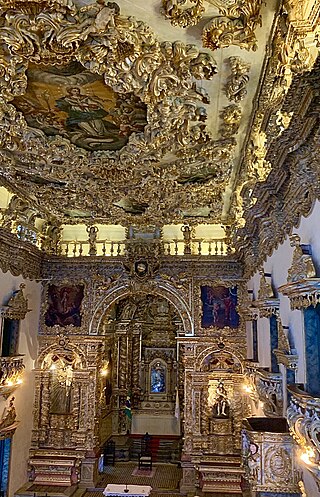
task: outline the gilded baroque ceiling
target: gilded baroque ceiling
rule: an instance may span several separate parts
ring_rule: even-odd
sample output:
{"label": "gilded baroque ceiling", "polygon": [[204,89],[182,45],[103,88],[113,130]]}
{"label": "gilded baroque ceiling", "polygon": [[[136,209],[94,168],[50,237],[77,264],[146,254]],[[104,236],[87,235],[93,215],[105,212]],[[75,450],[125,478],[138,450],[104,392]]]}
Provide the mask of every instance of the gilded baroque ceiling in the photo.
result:
{"label": "gilded baroque ceiling", "polygon": [[[290,18],[305,16],[301,2],[290,0],[285,2],[254,0],[120,0],[116,3],[99,0],[95,2],[63,0],[2,0],[0,10],[0,144],[1,184],[33,208],[39,217],[73,225],[79,222],[148,226],[175,223],[238,223],[241,227],[245,188],[265,179],[271,167],[264,161],[268,136],[263,127],[261,98],[278,100],[278,110],[283,95],[289,87],[298,49],[291,37],[285,53],[284,46],[289,36]],[[301,60],[305,71],[314,61],[313,51],[306,45],[307,61]],[[279,114],[280,125],[287,126],[291,117]],[[310,31],[315,39],[313,19],[309,11]]]}

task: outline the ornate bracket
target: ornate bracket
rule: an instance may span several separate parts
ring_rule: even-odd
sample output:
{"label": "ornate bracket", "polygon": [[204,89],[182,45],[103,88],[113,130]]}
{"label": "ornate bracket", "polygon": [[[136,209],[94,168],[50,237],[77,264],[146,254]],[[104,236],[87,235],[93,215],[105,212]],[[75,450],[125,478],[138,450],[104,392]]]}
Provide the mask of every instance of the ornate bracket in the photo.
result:
{"label": "ornate bracket", "polygon": [[29,312],[28,305],[28,299],[25,298],[23,294],[23,289],[25,288],[25,284],[21,282],[19,290],[15,291],[11,297],[6,305],[0,308],[0,315],[4,318],[15,320],[23,320],[25,317],[27,312]]}
{"label": "ornate bracket", "polygon": [[283,285],[279,289],[280,292],[288,297],[290,301],[290,305],[292,310],[297,309],[304,309],[310,306],[316,306],[320,301],[320,278],[307,278],[309,279],[304,279]]}

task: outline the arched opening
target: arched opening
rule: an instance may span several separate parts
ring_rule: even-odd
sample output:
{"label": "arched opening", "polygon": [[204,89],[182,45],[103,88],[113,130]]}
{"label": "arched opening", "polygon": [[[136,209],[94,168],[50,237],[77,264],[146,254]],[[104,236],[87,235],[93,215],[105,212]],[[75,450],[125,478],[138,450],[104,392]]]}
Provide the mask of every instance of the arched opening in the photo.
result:
{"label": "arched opening", "polygon": [[[180,405],[178,392],[183,390],[183,377],[176,338],[182,326],[181,318],[177,309],[168,299],[156,294],[137,293],[124,296],[111,305],[100,320],[99,330],[105,337],[105,347],[103,364],[101,372],[101,388],[102,394],[100,425],[101,442],[103,444],[112,437],[118,447],[124,443],[122,459],[135,458],[141,449],[146,432],[150,435],[154,459],[168,462],[179,459],[178,447],[181,434]],[[162,446],[167,450],[161,453]]]}

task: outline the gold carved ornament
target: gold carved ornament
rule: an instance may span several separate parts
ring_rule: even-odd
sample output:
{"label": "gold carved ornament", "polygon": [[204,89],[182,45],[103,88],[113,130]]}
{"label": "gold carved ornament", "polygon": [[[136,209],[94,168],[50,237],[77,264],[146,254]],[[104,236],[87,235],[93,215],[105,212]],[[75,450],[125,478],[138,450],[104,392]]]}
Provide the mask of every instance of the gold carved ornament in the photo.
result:
{"label": "gold carved ornament", "polygon": [[[38,208],[43,217],[47,218],[49,209],[53,225],[58,225],[54,218],[63,220],[64,213],[71,205],[75,209],[94,211],[97,219],[101,213],[111,221],[126,224],[134,222],[141,224],[155,223],[162,225],[168,222],[181,220],[182,213],[193,205],[208,205],[211,217],[222,208],[222,195],[232,163],[232,155],[228,149],[231,144],[224,140],[212,141],[205,127],[207,95],[195,80],[212,78],[216,71],[216,63],[209,54],[200,52],[195,46],[181,43],[159,42],[149,27],[131,17],[122,16],[116,4],[95,3],[78,9],[69,1],[60,0],[53,5],[49,0],[40,2],[5,2],[0,11],[2,22],[0,33],[3,49],[0,61],[1,96],[4,100],[0,115],[1,130],[0,137],[1,146],[0,163],[10,183],[16,176],[18,170],[28,164],[28,175],[40,177],[41,184],[27,180],[29,197],[38,199]],[[53,65],[66,64],[75,59],[88,70],[103,75],[105,83],[115,91],[132,93],[148,106],[148,122],[143,132],[133,134],[120,152],[100,152],[94,155],[76,147],[67,138],[57,135],[48,141],[42,132],[28,127],[22,114],[10,103],[13,98],[24,94],[27,86],[27,71],[29,63]],[[132,185],[136,201],[148,203],[147,211],[137,218],[115,206],[113,202],[126,196],[128,184]],[[175,157],[165,170],[160,170],[156,163],[171,149]],[[54,184],[68,184],[68,196]],[[189,170],[189,177],[181,177],[181,165]]]}
{"label": "gold carved ornament", "polygon": [[[225,48],[234,45],[249,50],[257,50],[257,42],[255,34],[255,30],[258,25],[261,26],[262,19],[260,13],[260,9],[262,4],[262,0],[252,0],[248,1],[242,0],[228,2],[221,0],[210,0],[206,1],[218,9],[219,15],[212,17],[203,30],[202,36],[203,46],[215,50],[219,48]],[[162,0],[162,12],[167,19],[174,25],[184,28],[195,25],[202,19],[205,9],[203,5],[203,0],[189,0],[190,7],[185,7],[186,0],[181,1],[177,0]]]}
{"label": "gold carved ornament", "polygon": [[[241,161],[243,165],[235,192],[232,209],[238,227],[243,228],[248,218],[247,213],[257,200],[251,196],[254,185],[258,182],[266,180],[276,160],[270,161],[266,159],[269,144],[283,133],[291,121],[292,113],[282,109],[287,94],[292,84],[294,75],[301,74],[312,69],[315,65],[318,53],[320,3],[319,0],[309,0],[305,2],[298,0],[287,0],[281,7],[275,19],[273,35],[270,46],[270,53],[266,53],[266,67],[256,100],[258,104],[251,128],[247,131],[246,144]],[[292,106],[295,114],[300,105]],[[272,238],[279,240],[273,231]],[[294,136],[298,136],[299,132],[297,129]],[[293,221],[292,225],[297,225],[297,221]],[[302,96],[298,102],[304,101]],[[303,108],[303,116],[307,115]],[[274,119],[276,114],[279,119]]]}

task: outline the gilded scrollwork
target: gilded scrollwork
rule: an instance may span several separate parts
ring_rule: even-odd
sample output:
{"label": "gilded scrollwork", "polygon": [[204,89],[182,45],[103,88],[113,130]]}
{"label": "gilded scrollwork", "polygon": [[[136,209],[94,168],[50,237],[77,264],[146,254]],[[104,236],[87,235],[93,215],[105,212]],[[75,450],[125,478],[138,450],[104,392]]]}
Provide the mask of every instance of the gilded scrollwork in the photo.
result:
{"label": "gilded scrollwork", "polygon": [[244,99],[247,93],[246,87],[249,79],[250,64],[245,62],[240,57],[234,56],[228,59],[231,70],[231,73],[227,80],[225,87],[225,92],[227,96],[230,101],[238,102]]}
{"label": "gilded scrollwork", "polygon": [[[226,2],[222,0],[208,0],[208,2],[218,9],[219,15],[213,16],[203,29],[202,38],[203,46],[215,50],[219,48],[225,48],[231,45],[235,45],[248,50],[257,50],[257,43],[255,32],[257,26],[261,25],[261,18],[260,9],[262,4],[262,0],[250,0],[250,2],[245,2],[241,0]],[[184,28],[197,24],[203,17],[205,10],[202,0],[190,0],[190,7],[186,6],[186,0],[181,1],[175,0],[162,0],[162,11],[165,17],[174,25]]]}
{"label": "gilded scrollwork", "polygon": [[212,18],[204,28],[202,36],[203,46],[215,50],[219,48],[225,48],[231,45],[236,45],[243,49],[256,51],[258,47],[255,32],[256,28],[262,25],[262,18],[260,12],[262,0],[251,0],[247,2],[241,0],[228,7],[223,7],[219,8],[220,15]]}
{"label": "gilded scrollwork", "polygon": [[298,281],[303,279],[315,277],[315,273],[316,273],[313,261],[312,260],[311,255],[303,253],[300,243],[301,240],[298,234],[291,234],[290,237],[290,244],[294,249],[293,254],[292,263],[288,271],[288,275],[287,279],[288,283]]}
{"label": "gilded scrollwork", "polygon": [[[21,165],[28,164],[28,174],[24,173],[24,181],[28,183],[27,204],[34,195],[38,199],[36,216],[46,219],[49,204],[52,226],[59,226],[72,206],[72,211],[95,212],[95,220],[102,218],[126,224],[164,224],[182,218],[191,205],[203,205],[209,212],[210,219],[218,219],[218,212],[222,207],[222,192],[228,180],[232,159],[229,142],[212,140],[205,126],[206,106],[209,102],[207,93],[195,80],[212,78],[216,71],[216,63],[208,53],[202,53],[193,45],[186,45],[181,42],[159,42],[147,25],[132,18],[123,16],[115,4],[92,4],[78,9],[70,2],[60,1],[58,9],[54,12],[50,2],[26,4],[22,13],[8,2],[2,7],[1,14],[3,21],[0,31],[8,61],[2,59],[3,71],[11,77],[4,77],[3,96],[6,100],[2,107],[2,160],[9,182]],[[143,131],[133,134],[120,152],[92,154],[76,147],[64,136],[58,134],[49,141],[42,130],[27,126],[23,113],[17,111],[11,102],[25,94],[29,75],[30,64],[66,64],[74,58],[88,71],[102,76],[105,82],[116,92],[132,94],[148,107],[148,122]],[[132,186],[137,205],[144,205],[145,212],[138,218],[128,209],[118,208],[125,199],[131,206],[132,200],[126,194],[128,183]],[[175,157],[162,172],[153,164],[173,147]],[[53,251],[50,233],[43,232],[43,245]],[[181,177],[181,168],[190,163],[190,177]],[[19,59],[19,82],[15,80],[16,63]],[[106,189],[102,185],[107,180],[112,183],[112,188]],[[68,182],[68,199],[63,192]],[[212,181],[220,187],[212,190]],[[72,218],[67,220],[72,223],[78,220]],[[107,215],[104,204],[109,205]],[[198,164],[192,164],[196,156]]]}
{"label": "gilded scrollwork", "polygon": [[178,0],[162,0],[162,11],[165,17],[170,20],[173,25],[178,26],[184,28],[195,25],[201,20],[203,14],[205,9],[203,5],[203,0],[190,0],[191,6],[186,8],[181,7],[181,5],[185,4],[187,0],[183,0],[182,2]]}

